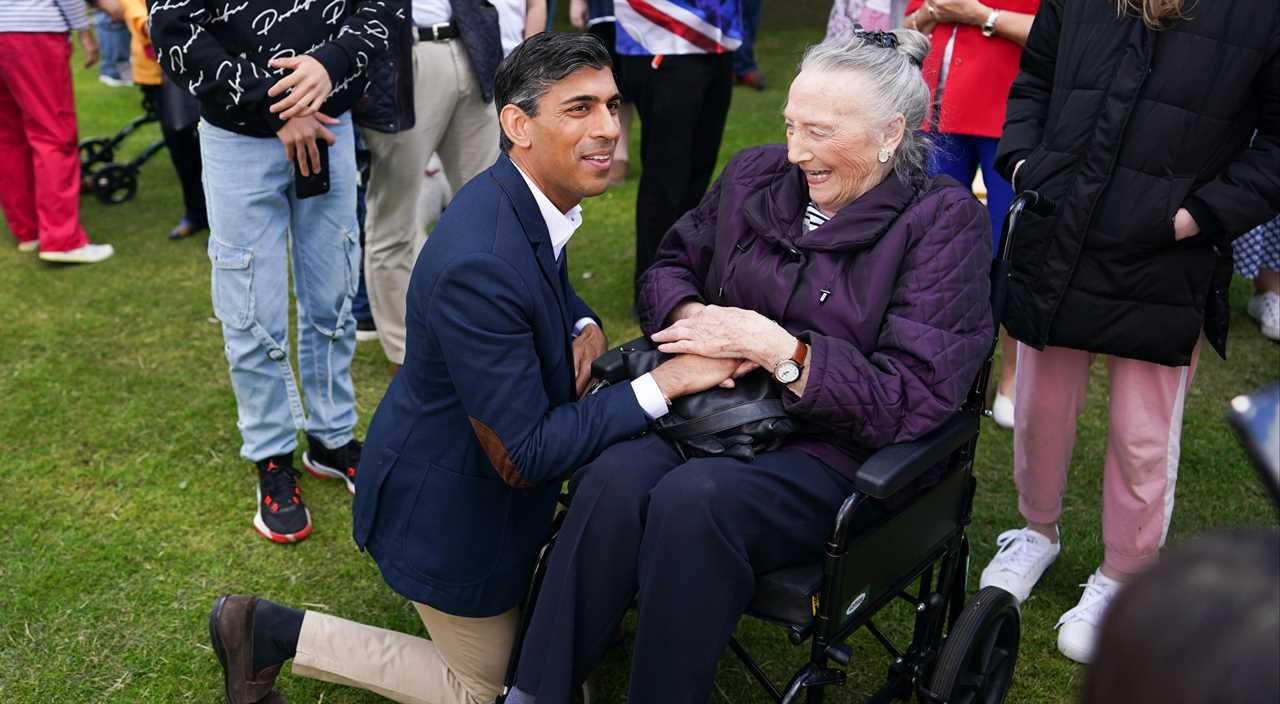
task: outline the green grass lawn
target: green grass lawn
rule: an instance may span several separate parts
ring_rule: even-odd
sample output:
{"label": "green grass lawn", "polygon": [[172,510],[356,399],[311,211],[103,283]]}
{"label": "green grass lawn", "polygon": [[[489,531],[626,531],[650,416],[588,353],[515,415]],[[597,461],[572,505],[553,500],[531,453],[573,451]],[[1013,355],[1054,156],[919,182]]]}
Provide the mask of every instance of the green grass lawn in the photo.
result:
{"label": "green grass lawn", "polygon": [[[351,541],[350,498],[340,485],[302,478],[315,523],[313,538],[290,548],[267,543],[252,531],[255,473],[238,455],[239,439],[219,327],[211,321],[205,237],[173,244],[164,235],[180,215],[179,189],[164,152],[145,166],[137,199],[111,208],[83,198],[82,220],[95,241],[114,244],[117,255],[104,265],[55,268],[14,250],[6,230],[0,242],[0,331],[8,342],[0,347],[0,625],[0,702],[16,704],[102,702],[221,702],[221,674],[206,637],[206,615],[215,595],[249,593],[419,635],[423,630],[410,605],[384,585],[375,566]],[[1235,282],[1230,362],[1206,350],[1186,405],[1177,509],[1169,538],[1172,544],[1224,526],[1274,525],[1274,514],[1222,418],[1230,398],[1280,376],[1280,348],[1261,337],[1242,310],[1248,282]],[[1024,608],[1023,641],[1011,702],[1055,704],[1072,701],[1083,672],[1056,652],[1053,624],[1080,597],[1078,586],[1102,558],[1099,495],[1106,433],[1104,364],[1098,363],[1088,409],[1082,419],[1063,525],[1065,551]],[[602,315],[615,342],[637,332],[628,316],[635,178],[625,186],[584,204],[586,223],[572,244],[577,289]],[[745,147],[782,139],[780,113],[786,82],[804,44],[818,39],[825,3],[816,3],[803,30],[792,6],[769,5],[776,28],[762,35],[758,50],[773,85],[763,94],[737,88],[720,160]],[[1019,524],[1010,472],[1011,435],[987,423],[979,448],[971,581],[993,552],[996,533]],[[103,88],[92,71],[76,70],[81,136],[109,135],[140,110],[137,90]],[[745,621],[737,634],[777,679],[785,679],[804,657],[777,629]],[[354,365],[362,433],[388,382],[386,363],[377,344],[361,344]],[[833,692],[832,702],[854,702],[881,682],[887,662],[870,638],[858,637],[850,685]],[[279,685],[293,702],[376,702],[376,695],[284,675]],[[743,668],[728,655],[718,674],[714,702],[764,702]],[[628,648],[618,648],[602,666],[600,702],[625,700]],[[153,126],[131,138],[129,152],[159,137]],[[902,635],[906,619],[889,619],[888,631]]]}

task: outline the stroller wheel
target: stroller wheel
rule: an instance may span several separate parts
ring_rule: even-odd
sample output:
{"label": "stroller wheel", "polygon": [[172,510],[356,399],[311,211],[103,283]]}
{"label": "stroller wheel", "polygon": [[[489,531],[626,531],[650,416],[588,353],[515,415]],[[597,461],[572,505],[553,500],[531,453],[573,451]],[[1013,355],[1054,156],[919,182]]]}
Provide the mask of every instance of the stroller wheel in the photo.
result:
{"label": "stroller wheel", "polygon": [[114,159],[114,149],[109,139],[103,138],[96,138],[83,141],[79,146],[79,151],[82,170],[88,171],[98,164],[110,162]]}
{"label": "stroller wheel", "polygon": [[94,175],[94,192],[101,203],[109,205],[119,204],[129,201],[135,196],[137,188],[137,178],[133,170],[125,166],[111,163],[103,168]]}

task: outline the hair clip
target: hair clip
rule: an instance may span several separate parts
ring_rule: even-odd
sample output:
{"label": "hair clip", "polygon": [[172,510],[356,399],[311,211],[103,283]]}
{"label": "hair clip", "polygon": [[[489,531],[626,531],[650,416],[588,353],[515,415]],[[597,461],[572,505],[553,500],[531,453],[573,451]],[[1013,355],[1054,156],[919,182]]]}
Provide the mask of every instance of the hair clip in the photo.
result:
{"label": "hair clip", "polygon": [[896,35],[891,32],[879,31],[868,31],[864,29],[860,23],[856,23],[853,30],[854,34],[862,40],[873,45],[888,49],[896,49],[898,46],[898,39]]}

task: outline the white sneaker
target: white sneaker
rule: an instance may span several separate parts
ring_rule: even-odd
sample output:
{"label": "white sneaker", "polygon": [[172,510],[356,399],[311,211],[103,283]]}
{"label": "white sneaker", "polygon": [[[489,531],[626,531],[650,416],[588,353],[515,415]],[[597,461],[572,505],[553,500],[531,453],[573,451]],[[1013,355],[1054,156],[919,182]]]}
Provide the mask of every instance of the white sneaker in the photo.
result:
{"label": "white sneaker", "polygon": [[39,248],[39,240],[22,241],[18,243],[17,248],[19,252],[26,253],[36,252]]}
{"label": "white sneaker", "polygon": [[109,244],[87,244],[73,250],[58,252],[40,252],[38,256],[41,260],[58,263],[71,263],[84,264],[100,262],[111,257],[114,252],[113,247]]}
{"label": "white sneaker", "polygon": [[131,79],[125,78],[117,78],[106,75],[99,75],[98,80],[101,83],[110,87],[130,87],[134,85],[134,83]]}
{"label": "white sneaker", "polygon": [[999,587],[1013,595],[1020,604],[1026,600],[1035,584],[1060,553],[1061,546],[1030,528],[1022,528],[1005,531],[998,536],[997,543],[1001,548],[981,574],[980,588],[991,586]]}
{"label": "white sneaker", "polygon": [[992,419],[998,426],[1007,429],[1013,429],[1015,421],[1015,408],[1013,399],[998,392],[992,406]]}
{"label": "white sneaker", "polygon": [[1249,300],[1247,308],[1248,314],[1260,324],[1262,334],[1269,339],[1280,341],[1280,293],[1269,292],[1254,296]]}
{"label": "white sneaker", "polygon": [[1089,664],[1092,658],[1097,638],[1108,607],[1122,584],[1105,576],[1098,570],[1082,585],[1084,592],[1077,606],[1064,613],[1058,622],[1058,648],[1062,654],[1072,660],[1082,664]]}

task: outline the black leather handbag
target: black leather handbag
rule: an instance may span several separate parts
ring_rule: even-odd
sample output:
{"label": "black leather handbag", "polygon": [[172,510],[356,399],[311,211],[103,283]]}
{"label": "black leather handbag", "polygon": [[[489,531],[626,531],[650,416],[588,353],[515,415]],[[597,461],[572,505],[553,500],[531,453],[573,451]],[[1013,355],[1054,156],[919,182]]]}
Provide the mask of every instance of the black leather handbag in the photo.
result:
{"label": "black leather handbag", "polygon": [[[758,369],[736,380],[733,388],[715,388],[675,399],[669,413],[655,422],[655,431],[662,437],[672,442],[683,457],[729,457],[750,461],[756,454],[778,449],[783,439],[797,430],[797,423],[784,410],[781,389],[766,370]],[[641,338],[611,351],[593,364],[593,374],[605,384],[638,378],[652,370],[671,357],[654,349],[647,339]]]}

